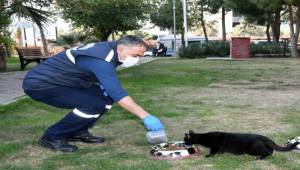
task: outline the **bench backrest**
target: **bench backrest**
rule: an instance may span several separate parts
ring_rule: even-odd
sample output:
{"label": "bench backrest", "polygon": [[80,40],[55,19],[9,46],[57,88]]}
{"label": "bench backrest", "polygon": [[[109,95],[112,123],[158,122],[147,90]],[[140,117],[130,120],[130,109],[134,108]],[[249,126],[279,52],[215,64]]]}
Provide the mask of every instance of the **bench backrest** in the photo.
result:
{"label": "bench backrest", "polygon": [[42,52],[41,51],[40,47],[16,47],[16,49],[20,57],[25,57],[23,58],[30,57],[35,57],[39,58],[43,56]]}

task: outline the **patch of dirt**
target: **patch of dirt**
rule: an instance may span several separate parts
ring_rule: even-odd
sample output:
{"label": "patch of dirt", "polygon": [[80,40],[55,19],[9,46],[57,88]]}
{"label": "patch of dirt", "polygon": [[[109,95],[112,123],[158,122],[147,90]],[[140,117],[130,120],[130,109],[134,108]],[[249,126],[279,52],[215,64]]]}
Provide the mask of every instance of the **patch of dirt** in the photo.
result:
{"label": "patch of dirt", "polygon": [[[218,83],[212,84],[207,88],[183,87],[174,87],[160,90],[165,98],[165,100],[170,100],[173,105],[184,105],[190,109],[209,108],[214,113],[210,116],[204,116],[193,114],[185,117],[177,123],[171,118],[167,123],[171,132],[179,129],[177,125],[180,124],[180,128],[185,130],[175,134],[174,135],[176,136],[183,133],[192,128],[204,131],[222,130],[224,131],[245,132],[258,133],[264,135],[278,133],[286,133],[292,129],[291,125],[282,123],[281,120],[285,115],[286,108],[288,108],[300,106],[300,88],[296,88],[292,86],[284,86],[280,87],[272,81],[262,82],[255,82],[241,81],[243,82],[227,83]],[[195,109],[194,113],[198,111]]]}
{"label": "patch of dirt", "polygon": [[[300,104],[300,88],[287,87],[284,89],[271,89],[265,88],[271,86],[261,85],[228,85],[214,84],[209,88],[203,88],[199,89],[190,87],[178,90],[180,91],[184,90],[184,93],[174,93],[179,94],[174,97],[181,100],[179,101],[191,101],[200,100],[207,104],[228,105],[226,106],[237,105],[253,107],[259,109],[270,109],[286,107],[293,106]],[[170,88],[167,89],[170,90]]]}

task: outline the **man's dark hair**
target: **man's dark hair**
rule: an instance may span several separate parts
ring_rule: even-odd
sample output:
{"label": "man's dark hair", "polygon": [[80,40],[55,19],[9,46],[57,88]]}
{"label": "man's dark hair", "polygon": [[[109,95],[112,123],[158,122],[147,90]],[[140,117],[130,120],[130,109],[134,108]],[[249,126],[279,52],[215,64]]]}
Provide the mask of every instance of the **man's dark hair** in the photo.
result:
{"label": "man's dark hair", "polygon": [[131,35],[127,35],[125,36],[124,36],[117,40],[117,44],[119,45],[132,46],[145,46],[143,47],[147,48],[147,44],[143,41],[144,40],[136,36]]}

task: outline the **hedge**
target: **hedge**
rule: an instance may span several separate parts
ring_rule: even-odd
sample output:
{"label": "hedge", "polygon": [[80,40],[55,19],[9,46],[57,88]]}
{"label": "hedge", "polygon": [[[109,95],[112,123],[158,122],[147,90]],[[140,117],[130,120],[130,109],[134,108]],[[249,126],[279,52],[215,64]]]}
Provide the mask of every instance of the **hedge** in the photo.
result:
{"label": "hedge", "polygon": [[[210,41],[196,44],[192,44],[187,47],[183,47],[179,49],[179,53],[180,58],[196,58],[217,57],[226,57],[230,55],[230,44],[229,42],[217,41]],[[270,43],[256,44],[252,43],[250,49],[251,47],[251,56],[255,57],[256,56],[277,56],[282,57],[284,53],[284,45],[281,43]],[[286,54],[288,55],[290,54],[290,50],[287,46],[286,49]]]}
{"label": "hedge", "polygon": [[181,58],[203,58],[212,56],[223,57],[228,56],[230,53],[230,46],[229,42],[217,41],[210,41],[199,44],[201,43],[196,44],[192,44],[187,47],[183,47],[179,49],[179,53],[178,53]]}

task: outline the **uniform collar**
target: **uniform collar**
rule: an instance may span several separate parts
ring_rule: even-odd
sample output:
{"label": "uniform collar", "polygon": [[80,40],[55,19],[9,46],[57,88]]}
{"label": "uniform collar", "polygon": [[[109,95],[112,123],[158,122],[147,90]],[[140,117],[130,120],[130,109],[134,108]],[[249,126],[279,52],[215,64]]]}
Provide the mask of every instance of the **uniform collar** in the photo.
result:
{"label": "uniform collar", "polygon": [[110,45],[114,52],[114,57],[113,57],[115,60],[116,66],[122,65],[124,63],[120,62],[118,55],[117,48],[117,42],[115,41],[111,41],[113,42],[109,42]]}

